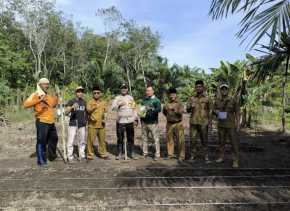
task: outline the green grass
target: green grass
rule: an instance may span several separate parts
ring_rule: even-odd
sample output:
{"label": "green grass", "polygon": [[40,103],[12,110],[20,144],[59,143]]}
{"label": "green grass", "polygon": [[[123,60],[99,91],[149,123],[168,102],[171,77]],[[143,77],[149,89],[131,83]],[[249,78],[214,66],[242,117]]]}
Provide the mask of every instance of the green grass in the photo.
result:
{"label": "green grass", "polygon": [[[258,119],[258,124],[263,125],[272,125],[281,129],[282,125],[281,120],[281,110],[279,109],[273,109],[273,112],[259,112]],[[288,113],[286,113],[286,129],[290,130],[290,114]]]}
{"label": "green grass", "polygon": [[30,110],[26,110],[21,108],[18,110],[19,109],[13,110],[8,110],[5,112],[10,122],[14,123],[18,122],[17,123],[21,122],[32,121],[34,119],[34,115],[32,111]]}

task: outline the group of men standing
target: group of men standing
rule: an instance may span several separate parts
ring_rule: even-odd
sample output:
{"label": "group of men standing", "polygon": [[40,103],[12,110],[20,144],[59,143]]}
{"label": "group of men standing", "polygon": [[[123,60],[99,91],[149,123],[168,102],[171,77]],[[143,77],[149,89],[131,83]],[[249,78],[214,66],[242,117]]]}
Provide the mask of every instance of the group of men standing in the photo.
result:
{"label": "group of men standing", "polygon": [[[224,161],[226,139],[228,138],[231,142],[233,150],[233,168],[239,167],[239,143],[236,132],[238,121],[239,106],[235,99],[229,96],[229,88],[227,84],[220,85],[220,93],[213,102],[206,94],[203,81],[199,80],[195,82],[195,95],[189,98],[188,102],[185,109],[183,105],[179,100],[177,90],[173,88],[168,89],[168,96],[169,102],[164,105],[162,110],[161,102],[154,94],[154,90],[152,86],[146,87],[146,96],[141,103],[140,109],[138,109],[134,100],[128,93],[128,88],[126,84],[122,84],[120,88],[120,94],[113,100],[111,109],[117,113],[116,125],[117,143],[117,151],[116,160],[122,159],[125,150],[128,159],[137,159],[134,144],[135,127],[141,122],[142,134],[142,149],[144,158],[149,157],[148,147],[150,142],[153,142],[154,150],[153,160],[157,161],[160,157],[160,147],[158,123],[158,118],[160,111],[164,114],[167,120],[166,132],[167,144],[167,155],[165,159],[177,159],[182,162],[186,159],[183,119],[183,114],[186,112],[190,113],[190,151],[189,160],[196,160],[200,155],[204,159],[206,163],[210,163],[208,152],[208,131],[212,124],[212,120],[216,117],[218,125],[219,153],[215,163],[220,163]],[[96,154],[94,144],[96,137],[98,140],[98,156],[106,160],[110,159],[107,153],[105,138],[106,117],[108,110],[108,104],[102,98],[102,90],[96,85],[92,90],[92,99],[86,103],[83,96],[84,92],[84,87],[77,87],[75,91],[75,98],[70,100],[66,105],[65,114],[70,116],[68,131],[67,152],[69,162],[74,162],[74,157],[73,153],[74,145],[78,144],[78,150],[79,160],[93,160]],[[33,107],[35,111],[37,135],[36,153],[38,166],[47,166],[47,157],[52,162],[56,157],[56,152],[58,139],[54,122],[54,109],[58,103],[58,97],[49,95],[48,93],[49,81],[44,78],[39,81],[38,86],[42,92],[33,93],[24,103],[24,107],[29,108]],[[178,151],[177,158],[174,154],[174,145],[175,139],[177,139]],[[201,147],[200,149],[197,140],[198,136],[201,142]]]}

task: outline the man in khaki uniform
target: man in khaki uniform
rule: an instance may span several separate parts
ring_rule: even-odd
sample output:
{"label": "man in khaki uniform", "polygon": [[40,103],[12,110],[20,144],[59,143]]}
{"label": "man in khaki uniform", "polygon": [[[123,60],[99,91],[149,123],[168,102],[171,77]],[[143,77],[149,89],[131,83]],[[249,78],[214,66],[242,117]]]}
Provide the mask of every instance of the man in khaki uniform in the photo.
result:
{"label": "man in khaki uniform", "polygon": [[107,106],[106,102],[101,99],[101,95],[102,95],[101,89],[97,86],[96,85],[93,89],[93,99],[88,102],[86,108],[87,111],[89,116],[88,127],[87,149],[87,159],[89,160],[93,160],[94,158],[94,148],[93,143],[97,136],[98,138],[99,145],[98,149],[98,153],[101,159],[103,159],[108,160],[109,158],[107,155],[105,137],[105,122],[107,110]]}
{"label": "man in khaki uniform", "polygon": [[176,133],[178,140],[178,156],[179,161],[183,161],[185,158],[185,151],[184,132],[184,128],[182,123],[182,119],[184,111],[183,104],[178,101],[177,96],[177,90],[174,88],[170,88],[169,91],[169,96],[170,102],[165,105],[163,109],[163,114],[166,116],[167,120],[167,149],[168,159],[174,159],[174,136]]}
{"label": "man in khaki uniform", "polygon": [[197,147],[197,134],[201,141],[202,148],[201,153],[204,159],[207,163],[209,162],[208,151],[208,128],[211,123],[211,119],[212,105],[211,101],[208,96],[204,93],[205,91],[204,83],[201,79],[195,82],[195,87],[196,95],[189,98],[187,106],[187,112],[191,113],[190,120],[190,137],[191,141],[190,150],[190,159],[194,161],[199,153]]}
{"label": "man in khaki uniform", "polygon": [[227,84],[222,84],[220,87],[220,92],[221,96],[216,99],[214,106],[214,111],[217,116],[218,120],[218,127],[219,149],[219,156],[215,163],[220,163],[224,161],[224,154],[226,142],[226,139],[228,136],[232,145],[233,153],[233,168],[239,168],[239,141],[236,130],[238,122],[239,110],[239,106],[237,101],[233,98],[229,96],[229,88]]}

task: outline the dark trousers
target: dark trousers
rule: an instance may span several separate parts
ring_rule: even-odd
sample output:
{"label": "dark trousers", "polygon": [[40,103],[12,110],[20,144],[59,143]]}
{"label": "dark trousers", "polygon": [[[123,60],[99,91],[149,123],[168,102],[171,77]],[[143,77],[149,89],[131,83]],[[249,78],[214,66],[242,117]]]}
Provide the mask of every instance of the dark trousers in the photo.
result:
{"label": "dark trousers", "polygon": [[38,165],[42,165],[47,163],[47,157],[49,161],[53,161],[57,157],[56,152],[57,145],[58,141],[57,131],[55,126],[54,124],[50,124],[39,122],[38,120],[36,121],[37,137],[36,151],[37,157],[37,161]]}
{"label": "dark trousers", "polygon": [[124,139],[125,134],[126,132],[127,142],[127,148],[128,156],[131,157],[133,152],[134,140],[134,123],[117,123],[116,127],[117,131],[117,151],[118,155],[122,154],[123,149]]}
{"label": "dark trousers", "polygon": [[[200,153],[203,155],[201,156],[207,156],[208,154],[208,125],[199,125],[191,124],[190,127],[190,140],[191,138],[190,151],[191,157],[195,157]],[[199,136],[201,143],[201,151],[199,152],[197,139]]]}

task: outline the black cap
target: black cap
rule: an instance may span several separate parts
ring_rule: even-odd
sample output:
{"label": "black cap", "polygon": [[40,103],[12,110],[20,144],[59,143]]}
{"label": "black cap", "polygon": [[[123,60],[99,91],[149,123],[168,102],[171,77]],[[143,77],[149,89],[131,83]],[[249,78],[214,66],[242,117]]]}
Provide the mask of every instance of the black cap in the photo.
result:
{"label": "black cap", "polygon": [[172,87],[170,89],[169,87],[168,93],[171,94],[175,93],[176,94],[177,92],[176,88]]}
{"label": "black cap", "polygon": [[93,91],[101,91],[101,90],[100,86],[96,85],[95,85],[92,90]]}
{"label": "black cap", "polygon": [[122,83],[124,84],[121,84],[120,89],[128,89],[128,85],[126,83]]}
{"label": "black cap", "polygon": [[195,85],[204,85],[204,84],[203,80],[197,80],[195,83]]}

